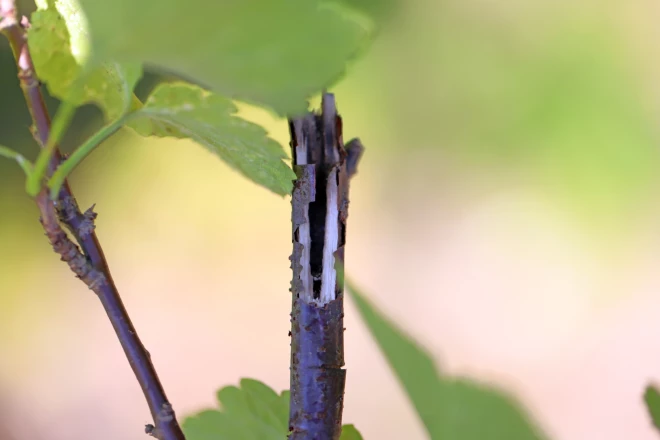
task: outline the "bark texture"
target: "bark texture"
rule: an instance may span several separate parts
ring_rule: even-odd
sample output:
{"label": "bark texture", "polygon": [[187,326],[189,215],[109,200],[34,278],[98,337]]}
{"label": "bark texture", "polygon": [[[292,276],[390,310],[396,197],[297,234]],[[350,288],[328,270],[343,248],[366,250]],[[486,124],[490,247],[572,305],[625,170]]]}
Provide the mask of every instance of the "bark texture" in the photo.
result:
{"label": "bark texture", "polygon": [[357,139],[344,146],[342,136],[342,121],[337,112],[333,94],[323,95],[322,112],[290,120],[291,144],[294,170],[297,176],[292,193],[292,218],[293,252],[291,257],[292,269],[291,357],[289,438],[293,440],[311,440],[338,439],[341,433],[343,401],[346,373],[344,369],[343,283],[337,275],[336,264],[343,264],[348,208],[349,177],[354,173],[363,148]]}

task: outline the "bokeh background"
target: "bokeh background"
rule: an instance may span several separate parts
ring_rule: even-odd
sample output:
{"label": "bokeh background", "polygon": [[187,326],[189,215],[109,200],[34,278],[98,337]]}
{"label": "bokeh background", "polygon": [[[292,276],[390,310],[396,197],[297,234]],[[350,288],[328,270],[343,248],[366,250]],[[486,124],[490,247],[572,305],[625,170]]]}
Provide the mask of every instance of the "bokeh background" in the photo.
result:
{"label": "bokeh background", "polygon": [[[368,149],[353,184],[347,250],[347,271],[377,305],[432,352],[442,373],[464,375],[501,387],[521,401],[551,437],[560,440],[655,440],[641,397],[646,382],[660,379],[660,111],[659,3],[650,1],[564,0],[405,0],[366,57],[354,63],[345,79],[334,88],[347,139],[358,135]],[[143,139],[126,129],[104,144],[72,176],[72,185],[82,207],[97,203],[97,231],[126,304],[179,416],[213,405],[215,389],[247,377],[258,378],[278,390],[288,388],[290,203],[240,177],[205,149],[186,141]],[[4,440],[140,439],[149,415],[139,388],[95,296],[77,281],[49,248],[38,223],[38,210],[23,192],[23,175],[12,162],[0,162],[0,436]],[[345,422],[355,423],[367,439],[425,439],[424,430],[349,301],[346,314],[347,384]],[[38,150],[28,131],[30,119],[21,96],[9,47],[0,41],[0,141],[33,158]],[[68,151],[101,125],[100,112],[91,106],[80,110],[63,146]],[[242,115],[265,126],[282,145],[288,145],[287,124],[264,111],[242,105]],[[150,75],[139,86],[143,97],[157,79]]]}

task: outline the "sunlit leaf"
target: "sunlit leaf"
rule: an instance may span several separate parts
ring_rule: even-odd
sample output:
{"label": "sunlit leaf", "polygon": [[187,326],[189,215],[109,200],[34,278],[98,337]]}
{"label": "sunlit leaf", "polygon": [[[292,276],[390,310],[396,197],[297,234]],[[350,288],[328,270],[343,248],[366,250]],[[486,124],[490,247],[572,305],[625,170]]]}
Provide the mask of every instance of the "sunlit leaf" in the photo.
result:
{"label": "sunlit leaf", "polygon": [[266,131],[257,125],[235,116],[237,109],[230,100],[207,91],[199,87],[184,83],[160,84],[149,97],[142,108],[138,112],[138,118],[130,126],[143,136],[189,138],[209,149],[229,165],[253,181],[279,194],[289,194],[295,176],[292,171],[283,161],[286,155],[281,146],[267,135]]}
{"label": "sunlit leaf", "polygon": [[58,0],[57,2],[40,0],[39,4],[40,8],[31,15],[31,25],[28,31],[28,43],[37,74],[40,80],[46,84],[51,95],[77,106],[93,102],[100,107],[109,121],[118,117],[130,106],[133,96],[133,90],[142,73],[140,64],[133,63],[121,64],[110,61],[104,62],[90,71],[82,71],[86,57],[88,40],[84,18],[75,0]]}

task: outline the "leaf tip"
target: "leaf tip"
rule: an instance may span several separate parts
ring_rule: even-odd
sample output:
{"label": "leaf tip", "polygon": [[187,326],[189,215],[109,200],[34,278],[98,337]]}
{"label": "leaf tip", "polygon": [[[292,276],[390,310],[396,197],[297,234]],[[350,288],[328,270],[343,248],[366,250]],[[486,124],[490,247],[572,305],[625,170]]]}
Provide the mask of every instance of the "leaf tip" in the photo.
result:
{"label": "leaf tip", "polygon": [[652,422],[656,428],[660,429],[660,393],[652,383],[646,386],[643,398]]}

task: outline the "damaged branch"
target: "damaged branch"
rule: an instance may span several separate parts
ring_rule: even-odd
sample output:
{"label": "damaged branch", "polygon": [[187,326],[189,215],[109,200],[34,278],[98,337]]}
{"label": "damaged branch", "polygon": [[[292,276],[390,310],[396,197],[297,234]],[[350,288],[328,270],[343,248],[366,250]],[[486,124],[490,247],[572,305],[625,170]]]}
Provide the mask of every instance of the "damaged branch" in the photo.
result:
{"label": "damaged branch", "polygon": [[[160,440],[186,440],[151,361],[150,356],[139,339],[113,281],[103,252],[94,230],[94,222],[96,215],[91,207],[85,213],[81,212],[67,182],[65,182],[55,202],[51,201],[45,188],[35,198],[41,214],[41,222],[51,245],[77,276],[92,290],[97,294],[115,331],[132,369],[146,398],[155,425],[147,425],[145,431]],[[29,25],[24,17],[19,23],[15,0],[0,0],[0,30],[8,39],[16,61],[19,79],[33,123],[31,131],[42,148],[47,142],[50,134],[51,122],[29,52],[25,30]],[[48,177],[52,174],[63,159],[57,148],[49,164]],[[71,240],[60,226],[60,222],[67,227],[78,243],[80,248]]]}
{"label": "damaged branch", "polygon": [[341,428],[345,382],[343,335],[343,281],[337,277],[336,264],[343,265],[348,209],[349,178],[356,172],[357,163],[364,149],[357,138],[344,146],[342,136],[342,121],[337,112],[333,95],[326,92],[323,96],[321,113],[307,115],[290,121],[293,168],[297,175],[292,194],[292,217],[293,253],[291,257],[292,271],[291,356],[289,440],[339,439]]}

